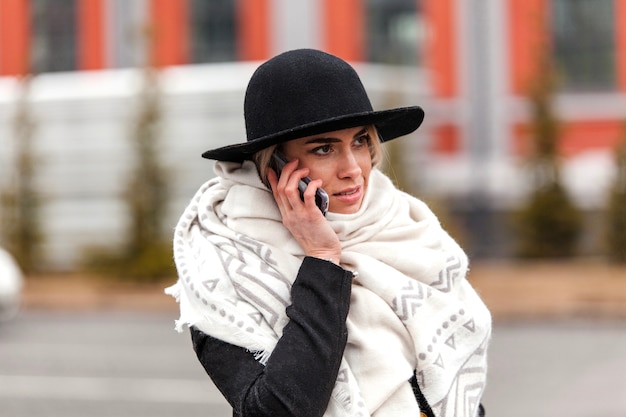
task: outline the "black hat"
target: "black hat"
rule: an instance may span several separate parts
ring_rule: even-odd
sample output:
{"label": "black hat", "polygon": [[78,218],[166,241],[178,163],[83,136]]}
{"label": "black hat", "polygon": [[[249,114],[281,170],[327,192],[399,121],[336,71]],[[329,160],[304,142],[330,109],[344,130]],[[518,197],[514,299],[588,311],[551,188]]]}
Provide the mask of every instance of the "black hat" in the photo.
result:
{"label": "black hat", "polygon": [[260,65],[253,74],[247,88],[244,103],[244,115],[248,142],[207,150],[202,156],[209,159],[238,162],[251,159],[255,153],[269,146],[302,137],[369,124],[375,125],[383,142],[411,133],[419,127],[424,117],[424,111],[417,106],[374,111],[364,88],[356,72],[348,63],[337,57],[321,51],[309,49],[299,49],[282,53]]}

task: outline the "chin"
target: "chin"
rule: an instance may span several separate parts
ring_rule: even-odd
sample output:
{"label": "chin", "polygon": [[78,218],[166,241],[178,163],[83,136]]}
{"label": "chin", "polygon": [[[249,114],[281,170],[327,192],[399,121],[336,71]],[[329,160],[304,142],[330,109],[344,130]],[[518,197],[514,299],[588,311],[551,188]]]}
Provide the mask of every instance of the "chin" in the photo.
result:
{"label": "chin", "polygon": [[359,203],[360,204],[348,205],[343,204],[338,207],[329,207],[329,211],[333,213],[340,214],[353,214],[359,211],[361,204]]}

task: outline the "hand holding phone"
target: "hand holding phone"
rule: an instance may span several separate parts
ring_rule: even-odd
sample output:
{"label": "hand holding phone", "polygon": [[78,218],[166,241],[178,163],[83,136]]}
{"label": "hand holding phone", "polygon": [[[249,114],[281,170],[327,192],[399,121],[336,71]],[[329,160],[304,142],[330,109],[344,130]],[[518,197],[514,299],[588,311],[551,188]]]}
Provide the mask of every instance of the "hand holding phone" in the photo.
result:
{"label": "hand holding phone", "polygon": [[[315,196],[315,203],[325,217],[328,210],[329,199],[327,193],[321,188],[317,188]],[[273,167],[280,177],[281,172],[284,167],[288,162],[284,156],[278,152],[274,152],[272,156],[275,166]],[[298,188],[300,197],[304,202],[304,192],[311,180],[309,177],[304,177],[298,182]]]}

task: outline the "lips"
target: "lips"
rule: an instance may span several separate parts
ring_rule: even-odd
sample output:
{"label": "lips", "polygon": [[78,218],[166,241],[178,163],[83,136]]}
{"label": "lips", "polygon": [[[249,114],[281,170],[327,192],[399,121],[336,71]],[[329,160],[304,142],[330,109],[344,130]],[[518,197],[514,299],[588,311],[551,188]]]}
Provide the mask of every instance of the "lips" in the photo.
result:
{"label": "lips", "polygon": [[356,187],[354,188],[337,193],[333,194],[336,196],[349,196],[358,193],[360,189],[360,187]]}
{"label": "lips", "polygon": [[[356,204],[360,205],[363,195],[362,190],[364,189],[360,186],[349,188],[333,194],[334,200],[342,205],[352,206]],[[335,206],[335,209],[340,212],[339,206]]]}

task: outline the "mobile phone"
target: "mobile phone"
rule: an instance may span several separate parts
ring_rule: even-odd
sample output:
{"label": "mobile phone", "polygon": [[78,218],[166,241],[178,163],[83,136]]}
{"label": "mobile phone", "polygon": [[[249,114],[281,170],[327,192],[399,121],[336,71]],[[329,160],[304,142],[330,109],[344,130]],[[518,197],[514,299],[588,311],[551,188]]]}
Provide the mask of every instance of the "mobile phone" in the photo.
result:
{"label": "mobile phone", "polygon": [[[317,188],[315,196],[315,203],[325,217],[328,210],[329,198],[327,193],[321,188]],[[278,152],[274,152],[272,155],[274,161],[274,165],[273,167],[276,171],[279,176],[283,168],[286,164],[288,162],[284,156]],[[298,188],[301,198],[304,202],[304,198],[303,194],[311,180],[309,177],[304,177],[299,181]]]}

